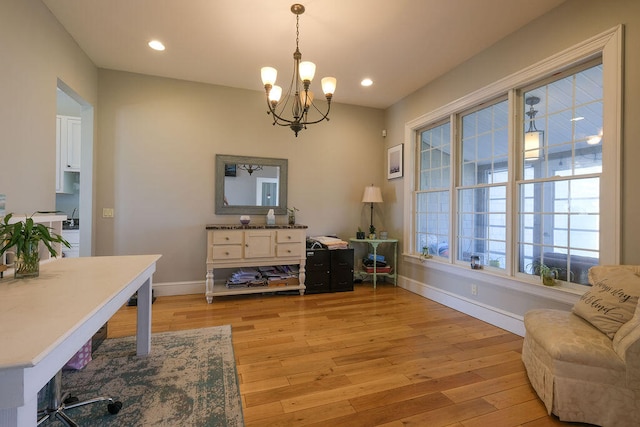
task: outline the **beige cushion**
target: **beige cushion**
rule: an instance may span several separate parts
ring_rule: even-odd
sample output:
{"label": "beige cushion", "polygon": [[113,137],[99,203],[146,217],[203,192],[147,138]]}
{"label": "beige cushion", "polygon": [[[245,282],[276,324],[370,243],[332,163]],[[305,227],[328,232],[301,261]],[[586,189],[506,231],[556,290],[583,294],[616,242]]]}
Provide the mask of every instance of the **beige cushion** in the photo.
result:
{"label": "beige cushion", "polygon": [[640,334],[640,311],[637,307],[635,313],[631,320],[622,325],[613,338],[613,350],[624,360],[626,360],[626,352],[630,345],[637,341]]}
{"label": "beige cushion", "polygon": [[633,318],[640,295],[640,277],[633,269],[622,266],[598,266],[590,268],[589,279],[592,286],[573,307],[573,312],[587,321],[612,339],[621,327]]}

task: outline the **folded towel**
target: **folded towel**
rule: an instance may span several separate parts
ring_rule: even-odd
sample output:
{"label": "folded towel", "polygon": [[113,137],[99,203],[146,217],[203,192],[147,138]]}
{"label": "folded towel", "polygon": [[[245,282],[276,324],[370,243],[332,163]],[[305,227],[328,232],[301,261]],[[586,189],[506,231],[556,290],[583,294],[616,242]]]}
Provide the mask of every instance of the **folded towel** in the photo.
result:
{"label": "folded towel", "polygon": [[348,242],[347,242],[335,237],[321,236],[315,236],[310,239],[317,241],[329,249],[346,249],[348,246]]}

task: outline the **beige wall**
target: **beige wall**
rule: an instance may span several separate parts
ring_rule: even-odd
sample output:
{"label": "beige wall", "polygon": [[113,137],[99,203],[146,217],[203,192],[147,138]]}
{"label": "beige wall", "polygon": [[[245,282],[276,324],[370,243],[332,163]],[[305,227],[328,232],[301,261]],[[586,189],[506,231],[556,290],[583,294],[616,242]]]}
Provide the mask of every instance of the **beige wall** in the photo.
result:
{"label": "beige wall", "polygon": [[55,210],[55,142],[56,90],[58,78],[74,89],[76,93],[95,106],[97,102],[97,69],[50,13],[40,0],[1,0],[0,8],[0,85],[3,99],[0,106],[0,193],[7,195],[6,211],[29,215],[37,210]]}
{"label": "beige wall", "polygon": [[[372,183],[381,185],[384,172],[384,141],[381,136],[383,110],[336,104],[332,107],[331,122],[311,126],[296,138],[290,128],[272,127],[261,90],[251,91],[100,69],[97,159],[97,211],[100,216],[103,207],[115,208],[115,218],[97,218],[96,237],[96,255],[152,253],[162,254],[154,281],[159,282],[204,281],[206,253],[205,225],[209,223],[239,223],[239,215],[215,216],[214,211],[214,170],[216,154],[246,155],[289,159],[288,205],[298,207],[297,222],[308,225],[310,235],[335,234],[345,239],[355,235],[358,226],[364,227],[369,221],[368,212],[360,201],[364,187]],[[265,218],[253,216],[252,223],[265,223]],[[277,216],[277,223],[286,224],[286,216]]]}
{"label": "beige wall", "polygon": [[[298,207],[298,222],[309,226],[309,234],[337,234],[344,238],[354,235],[357,227],[368,225],[368,212],[360,201],[364,186],[374,183],[381,186],[384,170],[384,142],[381,136],[383,111],[334,103],[330,122],[313,126],[294,139],[292,130],[271,126],[261,90],[249,91],[97,69],[39,0],[3,0],[0,5],[0,78],[4,98],[0,106],[0,193],[7,195],[6,212],[28,213],[55,209],[55,127],[57,78],[61,80],[85,100],[96,107],[96,140],[94,148],[94,255],[162,253],[154,282],[204,281],[206,251],[204,226],[208,223],[238,223],[237,216],[215,216],[213,206],[215,153],[285,158],[289,160],[289,205]],[[115,219],[101,219],[102,207],[115,208]],[[254,218],[254,222],[264,222],[264,218]]]}
{"label": "beige wall", "polygon": [[[640,145],[635,142],[640,134],[640,96],[640,52],[637,48],[640,44],[640,2],[633,0],[569,0],[545,15],[396,104],[386,111],[387,144],[392,145],[404,139],[404,124],[500,79],[523,69],[617,25],[623,24],[625,28],[625,55],[623,152],[622,261],[629,264],[640,264],[640,226],[637,221],[640,205],[636,183],[640,181],[640,169],[635,165],[640,157]],[[536,306],[554,306],[554,302],[494,287],[490,276],[475,275],[473,280],[478,282],[481,287],[479,302],[521,315],[529,308]],[[425,267],[402,263],[400,273],[416,282],[426,283],[464,297],[470,298],[468,275],[446,275]],[[401,236],[404,200],[402,180],[388,182],[384,189],[387,194],[397,194],[398,202],[392,205],[385,204],[386,216],[394,225],[393,233]]]}

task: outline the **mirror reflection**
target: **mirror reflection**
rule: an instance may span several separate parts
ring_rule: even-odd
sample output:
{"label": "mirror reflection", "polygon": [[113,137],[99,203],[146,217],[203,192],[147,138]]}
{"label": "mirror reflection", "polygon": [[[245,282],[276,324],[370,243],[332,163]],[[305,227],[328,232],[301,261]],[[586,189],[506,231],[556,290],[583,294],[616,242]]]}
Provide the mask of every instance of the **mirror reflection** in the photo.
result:
{"label": "mirror reflection", "polygon": [[216,214],[266,214],[269,209],[273,209],[276,214],[286,214],[287,174],[287,159],[279,159],[242,156],[216,155],[216,189],[215,200]]}

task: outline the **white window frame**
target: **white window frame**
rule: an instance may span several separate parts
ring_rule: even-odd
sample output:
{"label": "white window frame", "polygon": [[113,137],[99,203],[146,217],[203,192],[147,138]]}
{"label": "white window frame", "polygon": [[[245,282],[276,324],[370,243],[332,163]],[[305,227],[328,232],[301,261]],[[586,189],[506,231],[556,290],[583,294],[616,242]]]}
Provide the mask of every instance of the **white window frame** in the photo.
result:
{"label": "white window frame", "polygon": [[[456,113],[507,94],[510,107],[509,141],[517,141],[509,147],[509,182],[506,189],[512,198],[506,210],[509,220],[507,228],[507,240],[511,246],[505,269],[506,280],[493,280],[498,285],[511,286],[516,281],[532,283],[533,279],[516,275],[517,266],[515,262],[517,253],[513,232],[517,229],[517,198],[515,194],[515,180],[522,161],[519,151],[522,141],[519,123],[523,122],[522,112],[514,106],[522,105],[518,89],[544,79],[556,72],[562,71],[584,62],[601,56],[603,67],[603,141],[603,171],[600,182],[601,187],[608,190],[599,192],[601,208],[600,229],[608,232],[600,232],[600,264],[616,264],[620,263],[621,239],[621,170],[623,79],[623,26],[619,25],[481,89],[406,123],[404,131],[405,168],[404,193],[404,228],[403,258],[410,262],[425,263],[413,249],[415,245],[414,199],[416,166],[418,160],[415,156],[418,131],[438,121],[450,119],[453,127]],[[429,260],[427,266],[461,274],[462,267],[449,261]],[[452,228],[449,241],[456,235],[453,229],[457,212],[455,197],[451,197]],[[545,292],[542,285],[531,293]],[[457,141],[457,135],[452,128],[452,141]],[[452,148],[452,154],[456,151],[457,142]]]}

